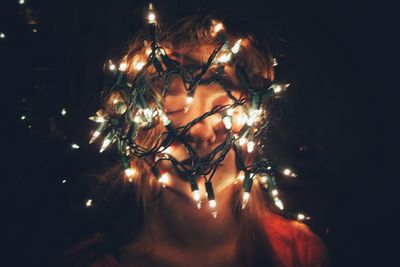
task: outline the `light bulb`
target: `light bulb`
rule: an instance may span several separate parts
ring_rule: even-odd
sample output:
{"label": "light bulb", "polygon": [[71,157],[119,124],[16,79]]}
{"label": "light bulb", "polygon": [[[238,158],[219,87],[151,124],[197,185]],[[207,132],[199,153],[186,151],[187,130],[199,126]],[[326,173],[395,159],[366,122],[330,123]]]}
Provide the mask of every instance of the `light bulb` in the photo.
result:
{"label": "light bulb", "polygon": [[285,209],[284,208],[282,201],[278,198],[275,198],[274,201],[275,205],[281,210]]}
{"label": "light bulb", "polygon": [[165,174],[162,174],[158,180],[161,184],[163,187],[167,187],[166,186],[169,180],[169,175],[167,173],[163,173]]}
{"label": "light bulb", "polygon": [[20,119],[23,120],[27,119],[26,118],[26,115],[21,115]]}
{"label": "light bulb", "polygon": [[147,15],[148,23],[151,24],[155,24],[156,22],[156,16],[154,10],[153,4],[150,3],[149,6],[148,17]]}
{"label": "light bulb", "polygon": [[187,96],[186,99],[186,104],[184,110],[184,112],[188,112],[193,101],[193,97],[191,96]]}
{"label": "light bulb", "polygon": [[244,209],[246,207],[250,197],[250,193],[248,192],[243,192],[242,203],[242,209]]}
{"label": "light bulb", "polygon": [[124,170],[124,172],[127,177],[131,177],[136,173],[136,169],[132,168],[128,168]]}
{"label": "light bulb", "polygon": [[122,62],[119,66],[119,70],[124,72],[125,70],[126,72],[127,66],[128,66],[126,62]]}
{"label": "light bulb", "polygon": [[109,66],[109,69],[112,71],[116,69],[116,67],[112,62]]}
{"label": "light bulb", "polygon": [[72,146],[71,147],[74,149],[79,149],[80,147],[80,146],[74,143],[70,145]]}
{"label": "light bulb", "polygon": [[246,139],[248,138],[242,137],[239,139],[239,144],[243,146],[243,145],[247,143],[248,140]]}
{"label": "light bulb", "polygon": [[88,199],[85,204],[87,208],[88,207],[91,207],[93,204],[93,200],[92,199]]}
{"label": "light bulb", "polygon": [[65,108],[64,107],[61,111],[61,115],[64,116],[68,113],[67,112]]}
{"label": "light bulb", "polygon": [[271,193],[272,193],[273,196],[277,196],[278,194],[278,190],[277,189],[273,189]]}
{"label": "light bulb", "polygon": [[255,145],[254,141],[250,140],[247,144],[247,152],[250,153],[254,151],[254,147]]}
{"label": "light bulb", "polygon": [[135,68],[138,72],[139,71],[144,67],[145,63],[141,61],[140,61],[135,64]]}
{"label": "light bulb", "polygon": [[0,39],[5,39],[6,37],[6,35],[4,33],[0,32]]}
{"label": "light bulb", "polygon": [[240,44],[242,40],[243,39],[240,39],[236,41],[234,45],[231,49],[231,50],[233,54],[237,54],[238,53],[240,48]]}
{"label": "light bulb", "polygon": [[212,20],[212,23],[211,34],[213,37],[217,35],[218,33],[219,32],[224,29],[224,25],[220,22],[216,20]]}
{"label": "light bulb", "polygon": [[101,133],[100,132],[96,130],[96,131],[93,132],[91,139],[90,138],[89,144],[93,143],[97,138],[99,136],[100,136]]}
{"label": "light bulb", "polygon": [[107,138],[105,138],[100,149],[100,153],[101,153],[110,145],[111,141],[111,139]]}
{"label": "light bulb", "polygon": [[224,124],[226,129],[229,130],[232,128],[232,121],[230,116],[226,116],[223,118],[223,122]]}
{"label": "light bulb", "polygon": [[298,213],[297,217],[298,221],[299,219],[300,221],[305,219],[306,217],[304,214],[300,213]]}

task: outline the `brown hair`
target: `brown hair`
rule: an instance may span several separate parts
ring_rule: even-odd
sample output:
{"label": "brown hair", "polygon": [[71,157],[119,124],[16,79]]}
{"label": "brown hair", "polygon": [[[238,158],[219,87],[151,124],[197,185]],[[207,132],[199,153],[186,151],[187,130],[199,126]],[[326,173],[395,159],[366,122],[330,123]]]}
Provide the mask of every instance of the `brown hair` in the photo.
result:
{"label": "brown hair", "polygon": [[[96,246],[89,242],[90,246],[100,251],[105,251],[122,246],[132,241],[141,230],[148,211],[149,204],[161,194],[160,187],[150,169],[149,165],[139,158],[131,157],[131,166],[140,171],[129,182],[125,177],[120,163],[99,176],[98,184],[93,190],[92,194],[111,199],[120,193],[127,196],[124,200],[124,208],[96,238],[100,240]],[[232,200],[232,204],[242,225],[242,258],[244,266],[270,266],[275,261],[268,240],[260,238],[260,231],[264,231],[261,221],[261,217],[264,213],[269,211],[260,186],[255,182],[252,191],[252,198],[245,210],[241,210],[241,185],[237,183],[237,197]],[[274,80],[273,59],[267,45],[254,37],[256,33],[250,34],[241,30],[244,26],[226,18],[221,20],[225,26],[228,39],[233,42],[239,38],[243,38],[243,48],[234,63],[245,70],[254,86],[259,86],[264,79]],[[180,54],[189,54],[193,49],[202,45],[216,45],[216,38],[210,32],[214,17],[196,15],[182,19],[170,26],[161,29],[158,39],[160,46],[168,50],[179,51]],[[128,64],[128,76],[132,78],[136,75],[135,64],[145,55],[149,45],[145,40],[145,34],[141,31],[130,44],[127,52],[123,59]],[[145,147],[150,147],[152,140],[158,137],[165,129],[160,122],[157,126],[145,132],[139,132],[136,142]],[[73,267],[90,261],[89,257],[84,261],[76,248],[67,254],[67,260]],[[112,111],[109,103],[113,98],[120,97],[116,94],[112,94],[105,100],[105,108],[108,112]],[[90,258],[96,258],[100,252],[92,253]],[[111,205],[110,209],[116,208]],[[269,256],[264,254],[269,252]]]}

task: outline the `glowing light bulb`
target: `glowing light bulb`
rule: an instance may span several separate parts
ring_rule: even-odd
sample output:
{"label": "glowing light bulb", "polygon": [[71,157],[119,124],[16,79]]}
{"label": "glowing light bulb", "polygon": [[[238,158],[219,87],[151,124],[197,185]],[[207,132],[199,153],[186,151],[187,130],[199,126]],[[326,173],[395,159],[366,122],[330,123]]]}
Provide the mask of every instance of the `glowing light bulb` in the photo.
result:
{"label": "glowing light bulb", "polygon": [[122,62],[121,64],[120,62],[119,69],[121,71],[126,71],[127,67],[128,66],[126,62]]}
{"label": "glowing light bulb", "polygon": [[226,112],[228,116],[232,116],[234,112],[234,109],[233,108],[229,108]]}
{"label": "glowing light bulb", "polygon": [[0,32],[0,39],[5,39],[6,37],[6,35],[2,32]]}
{"label": "glowing light bulb", "polygon": [[252,109],[250,112],[250,115],[246,123],[247,123],[248,126],[252,126],[256,120],[258,115],[261,113],[261,110]]}
{"label": "glowing light bulb", "polygon": [[242,181],[246,178],[245,177],[243,170],[242,172],[241,170],[238,176],[238,179]]}
{"label": "glowing light bulb", "polygon": [[242,39],[240,39],[236,41],[234,45],[231,49],[231,50],[233,54],[237,54],[239,52],[240,48],[240,44],[242,41]]}
{"label": "glowing light bulb", "polygon": [[218,33],[219,32],[224,29],[224,25],[220,22],[216,20],[212,20],[212,23],[211,34],[213,37],[217,35]]}
{"label": "glowing light bulb", "polygon": [[223,118],[223,122],[224,124],[226,129],[229,130],[232,128],[232,121],[230,116],[226,116]]}
{"label": "glowing light bulb", "polygon": [[17,2],[21,5],[23,5],[25,2],[25,0],[20,0]]}
{"label": "glowing light bulb", "polygon": [[237,124],[241,126],[245,124],[247,122],[248,118],[248,117],[245,113],[241,113],[238,117],[237,115],[236,122]]}
{"label": "glowing light bulb", "polygon": [[260,177],[260,181],[262,184],[266,184],[268,180],[268,177],[264,175]]}
{"label": "glowing light bulb", "polygon": [[110,145],[111,141],[111,139],[109,138],[105,138],[100,149],[100,153],[101,153]]}
{"label": "glowing light bulb", "polygon": [[271,193],[275,198],[278,194],[278,190],[277,189],[273,189]]}
{"label": "glowing light bulb", "polygon": [[116,68],[116,66],[112,63],[110,63],[109,68],[111,71],[115,70]]}
{"label": "glowing light bulb", "polygon": [[136,169],[132,168],[128,168],[124,170],[125,175],[130,178],[136,173]]}
{"label": "glowing light bulb", "polygon": [[148,17],[147,17],[149,25],[150,24],[155,24],[156,22],[156,16],[154,10],[153,4],[150,3],[149,6]]}
{"label": "glowing light bulb", "polygon": [[287,176],[289,176],[291,174],[291,170],[287,168],[283,170],[283,174]]}
{"label": "glowing light bulb", "polygon": [[100,132],[96,130],[96,131],[93,132],[91,139],[90,138],[89,144],[93,143],[97,138],[99,136],[100,136],[101,133]]}
{"label": "glowing light bulb", "polygon": [[193,190],[192,192],[193,198],[196,203],[196,207],[199,209],[201,208],[200,193],[198,189],[197,190]]}
{"label": "glowing light bulb", "polygon": [[101,123],[106,121],[104,117],[102,116],[93,116],[88,118],[90,119],[88,120],[96,121],[94,122]]}
{"label": "glowing light bulb", "polygon": [[248,138],[242,137],[239,139],[239,144],[242,146],[246,144],[248,140],[246,139]]}
{"label": "glowing light bulb", "polygon": [[297,218],[297,219],[301,221],[306,219],[306,216],[304,214],[300,213],[298,213]]}
{"label": "glowing light bulb", "polygon": [[226,63],[230,61],[231,59],[231,53],[223,53],[218,57],[217,62],[220,63]]}
{"label": "glowing light bulb", "polygon": [[246,207],[250,197],[250,193],[248,192],[244,192],[242,198],[242,209],[244,209]]}
{"label": "glowing light bulb", "polygon": [[166,126],[170,124],[171,122],[168,117],[165,113],[161,113],[161,118],[164,126]]}
{"label": "glowing light bulb", "polygon": [[273,58],[273,66],[277,66],[278,64],[278,62],[276,58]]}
{"label": "glowing light bulb", "polygon": [[63,180],[62,181],[63,184],[67,182],[66,181],[65,179]]}
{"label": "glowing light bulb", "polygon": [[284,208],[284,206],[282,202],[279,198],[275,198],[274,201],[275,205],[281,210],[285,209]]}
{"label": "glowing light bulb", "polygon": [[21,115],[20,119],[23,120],[27,119],[26,118],[26,115]]}
{"label": "glowing light bulb", "polygon": [[169,180],[169,175],[167,173],[163,173],[165,174],[162,174],[158,180],[161,184],[163,187],[167,187],[166,186]]}
{"label": "glowing light bulb", "polygon": [[61,113],[62,116],[66,116],[67,113],[66,108],[62,108]]}
{"label": "glowing light bulb", "polygon": [[250,140],[247,144],[247,152],[250,153],[254,151],[254,147],[255,145],[254,141]]}
{"label": "glowing light bulb", "polygon": [[276,83],[271,86],[275,94],[277,94],[281,92],[286,90],[290,85],[289,83]]}
{"label": "glowing light bulb", "polygon": [[74,149],[79,149],[80,147],[80,146],[74,143],[70,145],[72,146],[71,147]]}
{"label": "glowing light bulb", "polygon": [[145,66],[145,63],[141,61],[140,61],[135,64],[135,68],[138,72],[139,71]]}
{"label": "glowing light bulb", "polygon": [[195,201],[199,201],[200,199],[200,194],[199,190],[194,190],[193,192],[192,190],[193,197]]}
{"label": "glowing light bulb", "polygon": [[186,104],[184,110],[184,112],[188,112],[193,101],[193,97],[191,96],[187,96],[186,99]]}
{"label": "glowing light bulb", "polygon": [[92,199],[88,199],[85,204],[87,208],[88,207],[91,207],[93,204],[93,200]]}

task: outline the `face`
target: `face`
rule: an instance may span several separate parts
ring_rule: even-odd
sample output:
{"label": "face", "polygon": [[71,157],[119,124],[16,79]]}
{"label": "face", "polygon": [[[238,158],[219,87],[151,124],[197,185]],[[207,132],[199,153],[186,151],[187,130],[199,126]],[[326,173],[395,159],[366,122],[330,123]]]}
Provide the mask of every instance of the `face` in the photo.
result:
{"label": "face", "polygon": [[[225,90],[217,83],[197,86],[189,109],[185,112],[186,98],[186,90],[181,78],[175,78],[171,83],[168,92],[163,100],[163,104],[165,111],[172,123],[176,127],[183,126],[219,105],[233,104],[232,99],[229,98]],[[161,169],[169,173],[170,178],[167,184],[166,195],[171,201],[171,205],[176,206],[181,212],[187,208],[189,215],[210,217],[210,213],[205,195],[204,177],[200,177],[197,179],[202,202],[202,207],[198,213],[195,208],[195,204],[189,184],[185,178],[177,174],[167,161],[163,161],[163,163],[159,165]],[[221,113],[216,113],[193,125],[188,132],[185,140],[195,151],[200,158],[210,154],[215,148],[226,140],[228,133],[222,120]],[[224,159],[218,167],[211,181],[212,182],[217,204],[217,210],[219,215],[228,203],[232,196],[239,172],[235,162],[235,151],[231,148]],[[189,169],[191,165],[190,158],[183,144],[175,140],[166,152],[182,163],[186,164]],[[226,66],[225,69],[228,87],[235,98],[239,99],[244,97],[244,93],[239,88],[238,83],[233,74],[233,69]],[[204,47],[193,52],[190,56],[196,59],[203,59],[208,57],[212,50]],[[240,115],[240,106],[234,110],[232,131],[236,132],[244,125],[237,119]],[[207,76],[211,74],[211,69]]]}

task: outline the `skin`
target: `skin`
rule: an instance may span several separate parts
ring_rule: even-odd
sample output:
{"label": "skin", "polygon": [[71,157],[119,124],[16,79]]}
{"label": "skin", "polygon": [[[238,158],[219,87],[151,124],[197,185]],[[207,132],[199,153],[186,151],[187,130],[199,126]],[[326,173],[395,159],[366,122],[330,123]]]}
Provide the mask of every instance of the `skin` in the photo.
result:
{"label": "skin", "polygon": [[[218,215],[215,220],[212,216],[205,195],[204,178],[199,178],[198,183],[203,207],[196,209],[188,182],[174,172],[167,161],[159,166],[163,170],[168,172],[171,178],[168,183],[160,200],[152,204],[152,212],[141,235],[130,244],[120,249],[122,266],[238,266],[237,240],[240,232],[238,222],[233,213],[232,198],[235,193],[235,183],[237,182],[238,170],[235,163],[235,153],[231,148],[222,163],[217,169],[212,181],[217,204]],[[220,85],[216,84],[197,87],[193,98],[192,104],[188,112],[183,111],[185,100],[186,92],[180,79],[175,79],[170,86],[170,90],[164,101],[165,110],[173,124],[177,126],[184,125],[218,105],[228,104],[230,100]],[[201,158],[208,154],[226,139],[226,131],[220,114],[215,114],[192,126],[188,134],[188,142]],[[174,142],[168,152],[179,161],[186,160],[188,156],[183,145]],[[211,47],[200,47],[190,55],[196,59],[204,59],[211,51]],[[240,97],[240,92],[236,86],[237,82],[232,75],[232,69],[227,69],[227,75],[232,82],[232,90],[235,97]],[[235,124],[233,130],[238,129],[242,126]]]}

